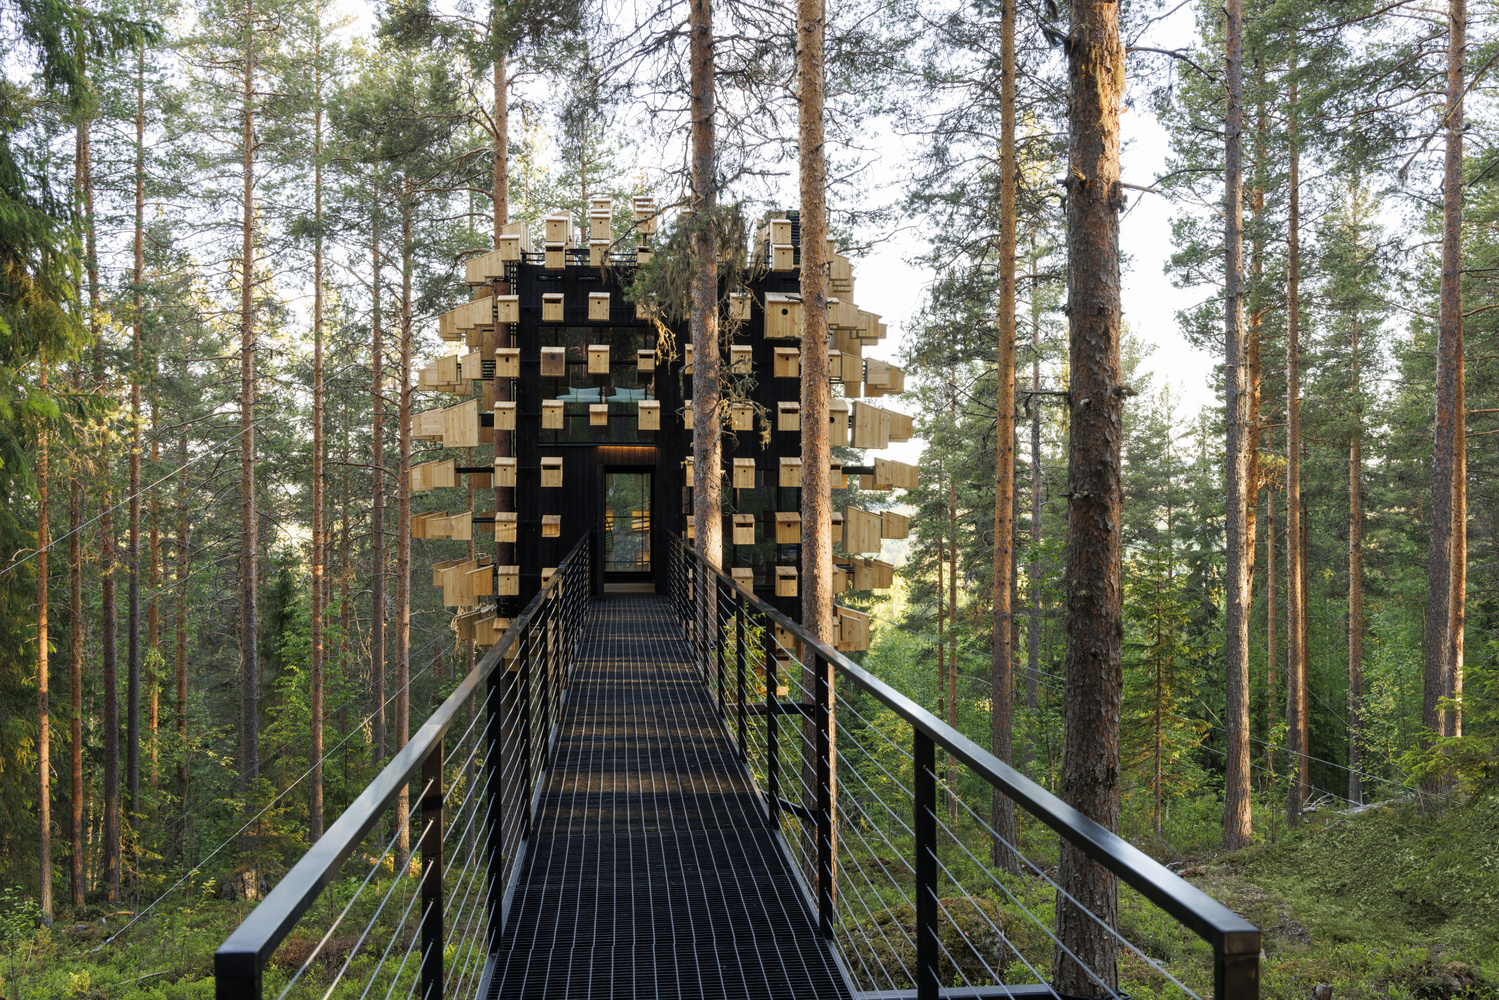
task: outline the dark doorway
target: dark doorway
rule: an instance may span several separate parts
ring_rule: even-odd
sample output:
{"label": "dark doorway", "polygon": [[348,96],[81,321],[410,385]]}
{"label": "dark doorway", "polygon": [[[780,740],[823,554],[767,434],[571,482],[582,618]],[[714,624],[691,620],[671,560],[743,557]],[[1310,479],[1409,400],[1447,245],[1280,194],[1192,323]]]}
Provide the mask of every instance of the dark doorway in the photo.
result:
{"label": "dark doorway", "polygon": [[625,589],[635,592],[653,590],[652,555],[652,471],[647,469],[606,467],[604,474],[602,525],[605,583],[610,592]]}

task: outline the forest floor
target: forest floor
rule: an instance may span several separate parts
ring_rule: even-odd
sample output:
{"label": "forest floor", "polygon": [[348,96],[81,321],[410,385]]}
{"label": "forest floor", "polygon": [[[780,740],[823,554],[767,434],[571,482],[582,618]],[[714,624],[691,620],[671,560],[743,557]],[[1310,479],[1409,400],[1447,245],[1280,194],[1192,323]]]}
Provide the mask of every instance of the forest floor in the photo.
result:
{"label": "forest floor", "polygon": [[[1425,816],[1409,803],[1375,808],[1353,815],[1322,811],[1280,843],[1228,854],[1205,851],[1172,863],[1183,876],[1263,928],[1262,996],[1270,1000],[1310,1000],[1315,985],[1331,985],[1333,1000],[1434,1000],[1499,998],[1499,793],[1491,793],[1439,816]],[[248,908],[211,898],[170,907],[100,949],[125,918],[86,911],[83,919],[61,919],[51,931],[33,929],[13,898],[0,900],[0,997],[4,1000],[170,1000],[212,997],[211,953]],[[1196,941],[1190,946],[1137,901],[1125,898],[1121,907],[1121,926],[1155,961],[1202,992],[1205,953]],[[1138,1000],[1179,994],[1131,956],[1122,965],[1123,987]]]}

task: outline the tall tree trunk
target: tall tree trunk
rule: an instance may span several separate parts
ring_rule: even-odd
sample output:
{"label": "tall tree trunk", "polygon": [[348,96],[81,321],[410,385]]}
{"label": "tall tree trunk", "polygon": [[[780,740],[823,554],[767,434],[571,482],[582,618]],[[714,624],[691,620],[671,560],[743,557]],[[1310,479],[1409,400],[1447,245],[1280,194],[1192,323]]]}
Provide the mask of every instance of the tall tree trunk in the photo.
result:
{"label": "tall tree trunk", "polygon": [[[397,490],[397,562],[395,716],[395,752],[404,748],[409,738],[410,706],[410,655],[411,535],[410,530],[411,496],[410,487],[412,398],[411,371],[413,347],[412,271],[414,186],[409,178],[403,178],[402,217],[402,260],[401,340],[398,373],[400,379]],[[403,784],[398,795],[396,815],[402,852],[408,847],[409,785]]]}
{"label": "tall tree trunk", "polygon": [[[957,552],[956,476],[949,478],[948,535],[949,540],[948,549],[949,568],[948,577],[948,605],[949,625],[948,634],[947,719],[949,725],[955,729],[958,723],[957,708],[957,653],[958,649],[957,632],[958,623],[956,578],[958,565]],[[956,791],[958,784],[956,759],[949,752],[948,757],[948,786],[955,791],[948,798],[949,820],[955,829],[958,819],[958,801]]]}
{"label": "tall tree trunk", "polygon": [[[1071,7],[1069,62],[1069,163],[1067,195],[1070,409],[1066,675],[1065,722],[1061,798],[1109,830],[1117,829],[1120,810],[1119,722],[1122,688],[1121,521],[1123,506],[1120,459],[1124,396],[1120,359],[1121,321],[1118,214],[1124,203],[1120,177],[1120,109],[1125,77],[1125,55],[1118,33],[1118,4],[1076,4]],[[1055,988],[1076,996],[1097,996],[1096,974],[1107,992],[1117,991],[1117,943],[1088,916],[1059,894],[1056,917],[1058,945],[1053,962]],[[1116,879],[1076,848],[1062,844],[1056,881],[1071,897],[1110,927],[1118,921]]]}
{"label": "tall tree trunk", "polygon": [[189,496],[187,463],[188,449],[187,433],[185,427],[178,434],[178,466],[176,546],[175,655],[174,670],[177,713],[176,723],[179,746],[177,777],[181,815],[181,849],[183,857],[189,857],[188,834],[189,800],[187,670],[187,611],[189,604],[187,592],[191,556],[188,523],[188,500]]}
{"label": "tall tree trunk", "polygon": [[1362,456],[1362,412],[1359,367],[1359,331],[1357,312],[1353,316],[1350,351],[1354,421],[1349,443],[1349,553],[1348,664],[1349,708],[1348,799],[1356,804],[1362,802],[1360,743],[1361,739],[1362,663],[1364,630],[1362,541],[1363,519],[1361,488]]}
{"label": "tall tree trunk", "polygon": [[[1270,124],[1266,99],[1265,71],[1263,61],[1255,59],[1256,124],[1253,143],[1254,177],[1251,192],[1253,227],[1251,233],[1251,274],[1248,294],[1251,304],[1249,311],[1250,338],[1253,354],[1252,376],[1255,444],[1270,449],[1273,443],[1273,432],[1263,426],[1261,415],[1263,388],[1260,373],[1262,319],[1265,307],[1264,252],[1266,226],[1264,177],[1266,172]],[[1267,485],[1266,520],[1267,531],[1265,577],[1267,617],[1267,737],[1274,731],[1276,710],[1276,595],[1274,490]],[[1273,781],[1275,753],[1273,741],[1267,738],[1267,779]],[[1253,460],[1257,492],[1259,478],[1259,462],[1257,452]]]}
{"label": "tall tree trunk", "polygon": [[[149,504],[150,517],[148,543],[148,588],[146,638],[147,731],[149,735],[150,759],[149,783],[154,790],[157,784],[160,755],[159,725],[160,719],[160,679],[156,674],[160,662],[157,655],[160,625],[160,605],[159,596],[161,572],[160,533],[159,522],[160,508],[157,495],[153,489]],[[160,459],[160,447],[157,439],[158,423],[157,405],[153,398],[151,402],[151,463],[153,476]],[[153,360],[153,383],[157,374]]]}
{"label": "tall tree trunk", "polygon": [[1466,0],[1449,0],[1449,26],[1447,60],[1446,143],[1443,184],[1443,232],[1436,376],[1436,409],[1429,564],[1429,593],[1425,631],[1425,681],[1423,689],[1423,726],[1432,732],[1452,736],[1461,734],[1459,713],[1445,711],[1440,700],[1460,695],[1464,632],[1466,576],[1466,482],[1464,335],[1461,286],[1461,235],[1466,26]]}
{"label": "tall tree trunk", "polygon": [[[84,864],[84,801],[86,794],[83,773],[83,649],[85,629],[82,595],[82,558],[83,486],[78,473],[78,461],[70,461],[69,482],[69,577],[70,817],[70,904],[76,909],[84,905],[86,882]],[[72,374],[72,392],[79,397],[83,396],[82,365],[74,363]]]}
{"label": "tall tree trunk", "polygon": [[137,48],[134,183],[135,206],[131,295],[131,334],[129,491],[127,559],[127,795],[125,808],[130,816],[129,844],[132,879],[139,864],[137,827],[140,823],[140,698],[141,694],[140,545],[141,395],[140,383],[144,246],[144,48],[143,44]]}
{"label": "tall tree trunk", "polygon": [[1226,7],[1225,223],[1226,489],[1225,547],[1226,551],[1225,644],[1227,746],[1223,824],[1223,844],[1230,850],[1246,847],[1252,839],[1249,737],[1249,632],[1252,591],[1252,534],[1247,523],[1255,489],[1251,477],[1250,376],[1243,303],[1243,180],[1242,175],[1243,87],[1242,74],[1243,18],[1241,0],[1228,0]]}
{"label": "tall tree trunk", "polygon": [[373,701],[372,763],[377,770],[384,762],[387,750],[387,719],[385,705],[385,582],[386,564],[384,514],[385,505],[383,468],[384,418],[381,294],[382,268],[380,249],[380,194],[378,172],[375,172],[372,236],[372,507],[371,654],[370,666]]}
{"label": "tall tree trunk", "polygon": [[[49,525],[49,434],[44,426],[38,437],[36,476],[38,491],[37,564],[37,683],[38,713],[37,758],[38,765],[39,909],[43,922],[50,927],[53,915],[51,827],[49,645],[48,593],[50,544]],[[47,393],[48,370],[47,355],[44,347],[39,354],[39,390],[43,396]]]}
{"label": "tall tree trunk", "polygon": [[[711,0],[691,0],[689,7],[691,143],[691,208],[694,215],[693,262],[690,322],[695,364],[692,376],[694,481],[693,486],[694,525],[698,552],[710,566],[722,565],[722,509],[720,348],[718,329],[717,242],[714,213],[716,204],[715,75]],[[804,471],[817,465],[804,451]],[[814,490],[804,479],[803,497]],[[810,591],[814,581],[803,580],[803,588]],[[804,409],[804,420],[816,419]]]}
{"label": "tall tree trunk", "polygon": [[1275,490],[1266,489],[1266,567],[1265,571],[1267,616],[1266,717],[1266,780],[1273,782],[1275,774],[1275,744],[1273,736],[1276,725],[1277,628],[1277,583],[1275,554],[1276,536],[1274,496]]}
{"label": "tall tree trunk", "polygon": [[[493,62],[493,84],[494,130],[492,136],[493,234],[495,250],[499,248],[504,226],[509,222],[508,125],[509,112],[507,66],[503,57]],[[514,453],[514,432],[496,429],[493,438],[494,457],[511,457]],[[495,486],[495,507],[497,511],[512,512],[516,510],[514,488]],[[515,543],[498,541],[499,535],[496,531],[495,559],[496,565],[515,565]],[[511,401],[511,381],[497,375],[493,381],[495,401]],[[495,332],[496,346],[512,346],[512,328],[509,324],[497,325]],[[509,292],[509,282],[499,282],[501,294]],[[497,608],[503,616],[505,598],[497,599]]]}
{"label": "tall tree trunk", "polygon": [[252,7],[247,21],[242,83],[242,252],[240,280],[241,384],[240,388],[241,454],[240,625],[239,631],[241,679],[240,790],[248,802],[258,778],[258,607],[257,603],[259,542],[255,492],[255,435],[254,422],[256,333],[253,296],[255,244],[254,235],[254,172],[255,158],[253,65],[254,24]]}
{"label": "tall tree trunk", "polygon": [[[996,487],[994,516],[991,714],[991,742],[994,755],[1007,764],[1013,761],[1013,610],[1015,442],[1016,272],[1017,163],[1015,139],[1015,34],[1016,0],[1003,0],[1001,12],[1001,68],[1000,293],[996,363]],[[1013,803],[996,788],[992,793],[991,822],[997,838],[991,845],[992,862],[1013,873],[1018,873],[1018,860],[1003,842],[1016,843]]]}
{"label": "tall tree trunk", "polygon": [[1295,49],[1293,40],[1288,101],[1288,188],[1286,386],[1287,434],[1286,502],[1287,506],[1287,740],[1288,762],[1295,770],[1287,792],[1287,822],[1296,825],[1305,796],[1307,776],[1307,690],[1304,551],[1302,533],[1300,394],[1299,287],[1300,268],[1299,245],[1299,150],[1297,132],[1298,92]]}
{"label": "tall tree trunk", "polygon": [[[119,899],[120,877],[119,724],[116,650],[115,565],[114,523],[111,484],[112,474],[106,452],[99,457],[98,479],[102,486],[100,505],[101,638],[103,758],[103,802],[101,807],[103,868],[102,877],[105,884],[108,902]],[[108,394],[101,330],[102,319],[91,164],[90,122],[86,119],[78,125],[76,162],[84,214],[88,287],[90,336],[94,346],[95,392],[101,396]]]}
{"label": "tall tree trunk", "polygon": [[1039,714],[1040,632],[1042,607],[1040,552],[1041,532],[1041,451],[1039,394],[1040,388],[1040,320],[1038,263],[1033,232],[1030,260],[1030,296],[1032,362],[1031,381],[1032,396],[1027,405],[1030,415],[1030,548],[1027,574],[1030,605],[1028,628],[1028,656],[1026,690],[1029,737],[1026,746],[1026,763],[1028,774],[1035,763]]}
{"label": "tall tree trunk", "polygon": [[323,472],[324,426],[323,345],[323,211],[322,132],[323,126],[321,45],[322,33],[319,26],[314,52],[316,96],[314,150],[314,293],[313,316],[314,347],[313,368],[312,517],[311,531],[310,698],[311,739],[309,753],[312,767],[309,812],[309,838],[314,842],[321,837],[323,829],[323,770],[322,763],[324,736],[323,718],[324,684],[324,491]]}

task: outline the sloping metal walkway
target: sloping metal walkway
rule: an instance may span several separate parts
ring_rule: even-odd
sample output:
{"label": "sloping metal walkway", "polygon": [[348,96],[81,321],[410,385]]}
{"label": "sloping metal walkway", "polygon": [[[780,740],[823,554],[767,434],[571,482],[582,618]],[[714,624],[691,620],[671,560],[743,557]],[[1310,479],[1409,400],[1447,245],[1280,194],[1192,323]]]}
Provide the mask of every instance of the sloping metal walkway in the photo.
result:
{"label": "sloping metal walkway", "polygon": [[847,997],[847,985],[769,828],[734,747],[721,727],[664,596],[628,596],[596,598],[582,642],[552,765],[487,998],[562,998],[710,997],[714,998]]}

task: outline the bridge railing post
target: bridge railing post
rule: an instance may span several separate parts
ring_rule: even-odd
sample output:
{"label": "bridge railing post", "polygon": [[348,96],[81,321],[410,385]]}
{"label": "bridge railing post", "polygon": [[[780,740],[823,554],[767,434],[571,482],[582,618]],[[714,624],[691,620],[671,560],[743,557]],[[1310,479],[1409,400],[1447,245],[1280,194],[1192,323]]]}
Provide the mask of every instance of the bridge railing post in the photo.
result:
{"label": "bridge railing post", "polygon": [[936,834],[937,823],[936,814],[937,790],[935,742],[927,735],[916,729],[913,740],[913,819],[915,875],[914,893],[918,1000],[937,1000],[939,989],[938,887],[937,881]]}
{"label": "bridge railing post", "polygon": [[816,842],[819,925],[824,938],[832,938],[835,919],[835,898],[833,880],[833,814],[832,721],[829,675],[830,666],[816,651],[811,651],[814,670],[814,713],[816,728]]}
{"label": "bridge railing post", "polygon": [[516,639],[518,649],[516,658],[517,680],[519,689],[517,699],[520,770],[519,835],[522,839],[529,838],[531,831],[531,810],[533,774],[532,706],[533,690],[531,664],[531,643],[532,631],[528,625]]}
{"label": "bridge railing post", "polygon": [[442,1000],[444,992],[443,810],[443,782],[444,740],[439,738],[423,763],[424,792],[421,801],[423,832],[421,847],[422,855],[422,919],[421,924],[422,952],[421,971],[423,1000]]}
{"label": "bridge railing post", "polygon": [[765,622],[762,634],[762,653],[764,657],[765,679],[766,784],[769,822],[773,830],[778,828],[779,818],[778,728],[779,710],[777,697],[778,681],[776,642],[770,622]]}
{"label": "bridge railing post", "polygon": [[746,696],[746,660],[745,607],[742,593],[736,593],[734,612],[736,626],[737,714],[737,741],[740,760],[747,761],[748,739],[746,728],[747,715]]}
{"label": "bridge railing post", "polygon": [[725,653],[724,632],[725,628],[724,599],[728,595],[723,593],[721,584],[715,581],[715,587],[713,604],[714,610],[714,644],[716,665],[718,710],[720,718],[727,719],[725,699]]}
{"label": "bridge railing post", "polygon": [[484,833],[488,879],[487,904],[488,924],[487,951],[494,951],[503,929],[503,898],[506,879],[504,846],[506,807],[504,786],[502,718],[505,704],[504,687],[508,676],[504,670],[496,670],[487,680],[485,701],[486,709],[483,767],[488,802]]}

